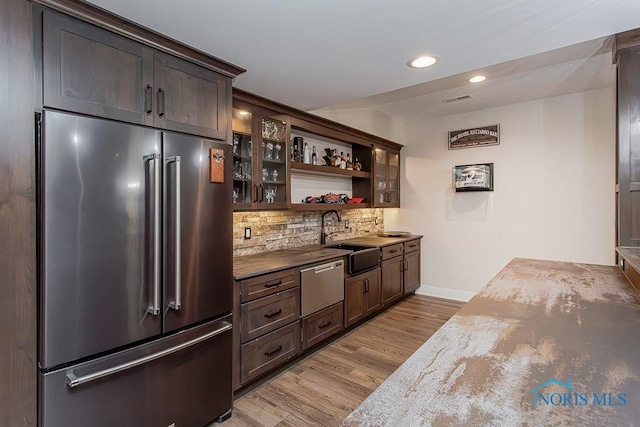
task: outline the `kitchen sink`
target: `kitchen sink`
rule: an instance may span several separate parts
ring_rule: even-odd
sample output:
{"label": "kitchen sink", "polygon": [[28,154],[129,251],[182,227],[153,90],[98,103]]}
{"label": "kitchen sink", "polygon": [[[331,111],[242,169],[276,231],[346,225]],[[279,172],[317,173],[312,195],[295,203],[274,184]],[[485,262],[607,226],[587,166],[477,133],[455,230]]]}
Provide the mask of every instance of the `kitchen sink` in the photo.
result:
{"label": "kitchen sink", "polygon": [[352,274],[367,270],[378,266],[380,257],[379,252],[379,248],[374,246],[358,245],[343,243],[338,243],[336,244],[326,245],[327,248],[347,250],[354,251],[347,256],[347,261],[348,273]]}

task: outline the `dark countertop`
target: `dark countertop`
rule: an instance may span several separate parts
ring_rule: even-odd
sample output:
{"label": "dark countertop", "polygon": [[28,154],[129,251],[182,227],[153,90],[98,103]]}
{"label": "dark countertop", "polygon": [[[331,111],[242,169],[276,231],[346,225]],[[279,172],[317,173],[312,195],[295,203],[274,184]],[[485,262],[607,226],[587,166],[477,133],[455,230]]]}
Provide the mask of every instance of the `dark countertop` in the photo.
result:
{"label": "dark countertop", "polygon": [[423,237],[416,235],[401,237],[380,237],[376,235],[329,242],[326,246],[317,244],[279,250],[246,256],[234,257],[233,262],[233,269],[234,279],[238,280],[282,270],[334,259],[348,255],[353,251],[329,248],[327,246],[342,243],[346,243],[382,247]]}
{"label": "dark countertop", "polygon": [[[362,403],[342,424],[348,426],[544,425],[636,425],[640,419],[640,296],[617,267],[525,259],[514,259],[500,272]],[[575,399],[565,405],[558,404],[558,398],[568,395]]]}
{"label": "dark countertop", "polygon": [[377,235],[371,235],[369,236],[365,236],[343,240],[341,241],[330,242],[330,244],[343,243],[348,243],[366,245],[381,247],[387,246],[411,240],[419,239],[424,236],[418,235],[412,235],[400,237],[381,237]]}
{"label": "dark countertop", "polygon": [[616,250],[636,272],[640,273],[640,248],[634,247],[617,247]]}

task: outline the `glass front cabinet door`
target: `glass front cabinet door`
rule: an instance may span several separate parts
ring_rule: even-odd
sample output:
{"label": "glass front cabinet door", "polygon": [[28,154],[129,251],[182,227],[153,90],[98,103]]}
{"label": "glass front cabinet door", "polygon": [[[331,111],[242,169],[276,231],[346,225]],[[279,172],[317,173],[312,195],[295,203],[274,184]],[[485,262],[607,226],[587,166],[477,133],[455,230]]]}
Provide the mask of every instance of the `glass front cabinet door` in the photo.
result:
{"label": "glass front cabinet door", "polygon": [[253,152],[253,113],[245,109],[233,108],[232,120],[233,140],[233,204],[234,210],[250,209],[254,201],[255,191],[253,180],[254,161]]}
{"label": "glass front cabinet door", "polygon": [[259,176],[257,180],[258,186],[257,193],[259,209],[281,209],[290,207],[289,170],[289,144],[290,126],[287,120],[280,118],[260,116],[260,145],[257,153],[260,160]]}
{"label": "glass front cabinet door", "polygon": [[272,116],[256,108],[238,103],[234,103],[232,128],[233,132],[233,154],[234,158],[233,169],[233,202],[234,210],[250,210],[285,209],[290,207],[289,168],[289,145],[290,125],[287,117]]}
{"label": "glass front cabinet door", "polygon": [[375,160],[374,169],[374,198],[373,202],[375,207],[400,207],[400,154],[398,150],[380,147],[376,147],[374,153]]}

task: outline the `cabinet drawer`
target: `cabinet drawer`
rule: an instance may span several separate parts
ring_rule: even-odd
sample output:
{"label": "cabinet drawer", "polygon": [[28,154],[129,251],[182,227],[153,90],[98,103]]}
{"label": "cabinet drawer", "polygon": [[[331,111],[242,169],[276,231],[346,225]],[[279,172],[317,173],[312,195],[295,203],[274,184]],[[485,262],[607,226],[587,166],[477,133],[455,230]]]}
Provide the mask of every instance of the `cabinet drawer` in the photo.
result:
{"label": "cabinet drawer", "polygon": [[420,241],[421,240],[417,239],[416,240],[412,240],[404,243],[404,253],[407,253],[416,251],[420,249]]}
{"label": "cabinet drawer", "polygon": [[400,243],[398,244],[392,245],[381,248],[382,256],[382,260],[384,260],[401,255],[402,255],[403,251],[403,245],[404,244]]}
{"label": "cabinet drawer", "polygon": [[281,291],[299,286],[299,269],[290,269],[251,278],[240,281],[241,293],[241,302],[246,302],[270,295]]}
{"label": "cabinet drawer", "polygon": [[302,349],[306,349],[336,333],[343,329],[343,303],[340,302],[307,317],[303,319],[302,329],[303,339]]}
{"label": "cabinet drawer", "polygon": [[295,288],[256,300],[241,305],[241,319],[242,326],[241,341],[245,342],[272,331],[293,321],[298,319],[300,315],[299,296],[299,288]]}
{"label": "cabinet drawer", "polygon": [[300,322],[295,322],[241,346],[242,379],[243,385],[266,372],[285,362],[299,353],[300,335]]}

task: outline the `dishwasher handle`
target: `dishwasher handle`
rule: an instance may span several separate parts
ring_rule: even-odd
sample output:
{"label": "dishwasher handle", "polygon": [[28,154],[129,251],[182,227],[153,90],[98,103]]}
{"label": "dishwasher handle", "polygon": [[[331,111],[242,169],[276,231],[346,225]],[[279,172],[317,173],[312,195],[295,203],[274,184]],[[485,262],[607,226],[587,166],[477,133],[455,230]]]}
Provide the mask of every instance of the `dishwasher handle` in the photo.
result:
{"label": "dishwasher handle", "polygon": [[310,271],[312,271],[316,274],[318,274],[335,269],[339,267],[343,267],[344,262],[341,260],[337,261],[336,261],[309,268],[301,271],[302,273]]}

